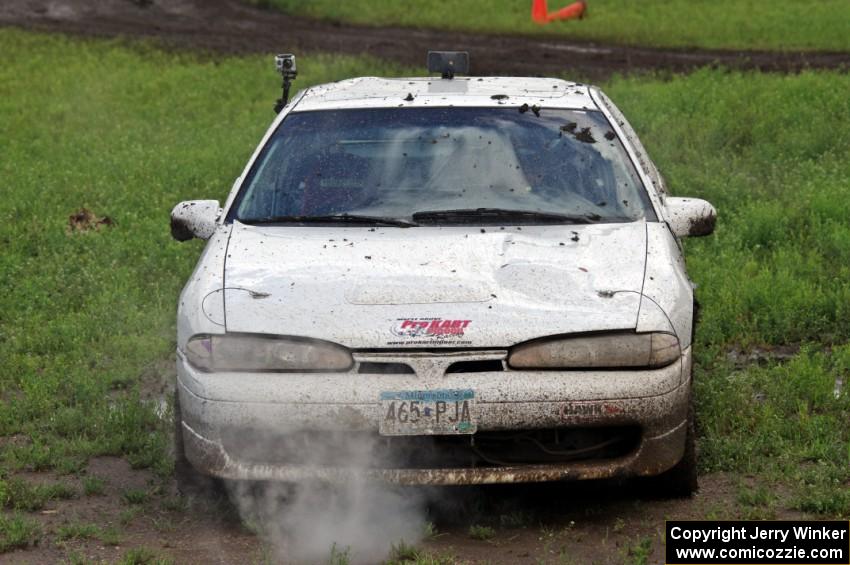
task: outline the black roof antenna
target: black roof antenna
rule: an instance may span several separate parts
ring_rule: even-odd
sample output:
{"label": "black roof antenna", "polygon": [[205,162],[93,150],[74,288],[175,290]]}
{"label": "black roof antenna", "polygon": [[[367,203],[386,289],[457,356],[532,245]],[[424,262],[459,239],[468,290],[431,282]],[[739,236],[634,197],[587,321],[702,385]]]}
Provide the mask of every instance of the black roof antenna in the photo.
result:
{"label": "black roof antenna", "polygon": [[278,99],[275,105],[274,110],[277,115],[285,107],[289,100],[289,94],[292,81],[297,77],[296,60],[294,54],[280,54],[275,56],[275,62],[277,71],[283,76],[282,91],[282,97]]}
{"label": "black roof antenna", "polygon": [[441,73],[442,79],[453,79],[456,73],[465,75],[469,73],[469,56],[468,52],[462,51],[429,51],[428,54],[427,64],[429,73]]}

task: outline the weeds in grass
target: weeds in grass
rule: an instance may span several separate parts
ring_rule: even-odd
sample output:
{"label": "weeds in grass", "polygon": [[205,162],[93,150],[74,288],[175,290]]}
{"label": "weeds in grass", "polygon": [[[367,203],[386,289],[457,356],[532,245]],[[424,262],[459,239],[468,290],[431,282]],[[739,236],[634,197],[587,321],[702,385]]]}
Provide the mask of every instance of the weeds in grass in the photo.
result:
{"label": "weeds in grass", "polygon": [[763,507],[748,507],[740,507],[735,517],[736,519],[743,520],[760,521],[776,519],[777,514],[775,509],[773,506]]}
{"label": "weeds in grass", "polygon": [[422,534],[424,539],[429,540],[434,539],[440,535],[437,525],[430,521],[426,521],[423,526],[423,530]]}
{"label": "weeds in grass", "polygon": [[129,550],[125,553],[118,565],[172,565],[174,561],[160,556],[153,550],[143,547],[137,547]]}
{"label": "weeds in grass", "polygon": [[525,527],[533,522],[533,515],[524,510],[515,510],[506,514],[501,514],[499,517],[499,523],[502,528],[521,528]]}
{"label": "weeds in grass", "polygon": [[419,551],[413,559],[396,561],[391,559],[384,565],[455,565],[459,562],[454,557],[447,555],[430,554],[425,552]]}
{"label": "weeds in grass", "polygon": [[704,519],[712,521],[725,520],[729,520],[736,516],[730,513],[730,510],[725,505],[719,504],[711,504],[704,512]]}
{"label": "weeds in grass", "polygon": [[159,532],[163,533],[172,532],[176,530],[177,525],[174,520],[167,516],[155,516],[151,518],[151,522],[155,529]]}
{"label": "weeds in grass", "polygon": [[613,525],[612,530],[616,533],[618,533],[624,530],[626,524],[624,520],[620,517],[616,517]]}
{"label": "weeds in grass", "polygon": [[122,526],[126,526],[130,524],[138,515],[141,511],[141,507],[135,505],[122,511],[119,516],[119,521]]}
{"label": "weeds in grass", "polygon": [[87,476],[82,479],[83,487],[83,491],[86,496],[94,496],[103,494],[106,484],[104,479],[94,476]]}
{"label": "weeds in grass", "polygon": [[329,560],[328,561],[328,565],[349,565],[351,561],[351,552],[349,547],[342,548],[338,547],[336,543],[334,543],[331,548]]}
{"label": "weeds in grass", "polygon": [[842,519],[850,519],[850,491],[847,487],[847,479],[844,472],[829,465],[822,465],[809,468],[800,473],[799,477],[803,484],[791,501],[793,507],[801,511],[817,514],[833,516]]}
{"label": "weeds in grass", "polygon": [[759,484],[751,487],[743,483],[738,487],[737,500],[739,507],[740,519],[751,520],[770,520],[776,517],[775,507],[776,501],[776,496],[767,485]]}
{"label": "weeds in grass", "polygon": [[150,499],[150,494],[146,490],[140,489],[130,489],[123,492],[122,495],[123,500],[128,504],[135,505],[140,505],[145,503]]}
{"label": "weeds in grass", "polygon": [[549,538],[555,538],[556,532],[553,526],[547,525],[540,525],[540,537],[537,539],[542,540]]}
{"label": "weeds in grass", "polygon": [[100,528],[95,524],[86,524],[75,522],[62,524],[57,530],[57,538],[62,541],[73,540],[82,540],[96,538],[100,536]]}
{"label": "weeds in grass", "polygon": [[25,548],[38,542],[41,536],[41,528],[37,522],[31,519],[17,514],[11,516],[5,515],[0,515],[0,553],[6,552],[15,549]]}
{"label": "weeds in grass", "polygon": [[271,544],[265,543],[261,543],[259,550],[259,554],[253,562],[256,565],[274,565],[278,562],[275,556],[275,549]]}
{"label": "weeds in grass", "polygon": [[72,456],[61,457],[54,461],[52,465],[54,470],[59,474],[68,475],[79,473],[85,469],[87,462],[87,458],[70,455]]}
{"label": "weeds in grass", "polygon": [[804,490],[792,503],[792,507],[799,510],[816,514],[830,515],[846,519],[850,514],[850,494],[846,490],[838,489],[834,487],[826,490],[814,487],[810,487]]}
{"label": "weeds in grass", "polygon": [[642,538],[635,544],[628,548],[627,553],[631,563],[635,565],[647,565],[652,552],[652,538],[647,536]]}
{"label": "weeds in grass", "polygon": [[100,531],[97,538],[106,546],[118,546],[122,544],[124,539],[121,531],[116,527],[112,526]]}
{"label": "weeds in grass", "polygon": [[42,509],[49,501],[74,498],[77,493],[72,487],[63,483],[45,484],[34,484],[19,478],[13,478],[8,481],[0,481],[0,496],[4,506],[11,509],[31,512]]}
{"label": "weeds in grass", "polygon": [[88,559],[81,553],[77,551],[71,551],[66,558],[66,562],[69,565],[89,565],[95,562]]}
{"label": "weeds in grass", "polygon": [[491,527],[487,526],[479,525],[471,525],[468,530],[468,534],[470,538],[483,541],[489,540],[495,537],[496,533],[495,529]]}
{"label": "weeds in grass", "polygon": [[164,510],[174,512],[185,512],[188,508],[188,501],[185,497],[177,495],[179,496],[168,496],[163,498],[161,502],[161,506]]}
{"label": "weeds in grass", "polygon": [[390,562],[397,563],[414,562],[421,557],[421,551],[413,545],[405,543],[404,540],[400,540],[397,544],[392,544],[390,555]]}

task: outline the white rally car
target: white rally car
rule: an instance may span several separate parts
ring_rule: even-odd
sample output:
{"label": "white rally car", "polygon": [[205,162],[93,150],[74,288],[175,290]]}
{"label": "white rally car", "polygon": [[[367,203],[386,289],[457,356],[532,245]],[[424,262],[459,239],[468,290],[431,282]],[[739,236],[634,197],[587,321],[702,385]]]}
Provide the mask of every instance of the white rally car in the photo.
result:
{"label": "white rally car", "polygon": [[231,480],[344,481],[357,477],[402,484],[474,484],[661,475],[670,495],[687,495],[696,489],[691,370],[694,315],[693,286],[685,271],[679,237],[711,234],[716,214],[707,201],[668,196],[661,177],[626,119],[604,94],[592,86],[546,78],[452,77],[465,63],[459,54],[437,55],[430,62],[443,78],[359,78],[307,88],[282,108],[223,205],[207,200],[180,203],[172,213],[172,234],[180,240],[196,237],[209,240],[180,298],[178,316],[176,421],[178,478],[185,482],[194,473]]}

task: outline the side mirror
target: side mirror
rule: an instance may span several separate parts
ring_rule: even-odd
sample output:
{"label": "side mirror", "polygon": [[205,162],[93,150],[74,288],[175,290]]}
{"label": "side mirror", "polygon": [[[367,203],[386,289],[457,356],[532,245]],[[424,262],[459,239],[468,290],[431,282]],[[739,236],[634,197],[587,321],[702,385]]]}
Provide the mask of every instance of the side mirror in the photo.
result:
{"label": "side mirror", "polygon": [[217,219],[221,212],[219,202],[215,200],[195,200],[181,202],[174,207],[171,213],[171,233],[173,238],[178,241],[185,241],[195,238],[206,240],[210,238],[215,231]]}
{"label": "side mirror", "polygon": [[710,235],[714,231],[717,214],[715,208],[708,202],[702,199],[692,198],[668,197],[665,202],[669,225],[672,231],[677,237],[700,236]]}

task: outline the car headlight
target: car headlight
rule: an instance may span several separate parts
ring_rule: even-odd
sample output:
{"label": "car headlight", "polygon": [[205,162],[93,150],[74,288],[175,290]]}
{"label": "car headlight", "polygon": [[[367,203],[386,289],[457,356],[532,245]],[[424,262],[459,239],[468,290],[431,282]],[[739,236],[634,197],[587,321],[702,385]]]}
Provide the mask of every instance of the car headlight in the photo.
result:
{"label": "car headlight", "polygon": [[664,333],[618,333],[537,340],[519,345],[513,348],[507,360],[511,368],[522,369],[556,369],[605,368],[659,368],[670,364],[680,357],[680,347],[678,339],[672,335]]}
{"label": "car headlight", "polygon": [[348,370],[353,365],[353,359],[348,349],[340,345],[324,341],[292,337],[242,334],[228,334],[224,335],[202,335],[191,337],[186,346],[186,355],[189,362],[202,371],[257,371],[280,372],[304,372],[327,371],[336,372]]}

